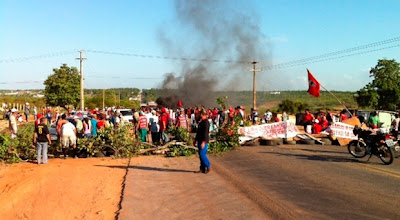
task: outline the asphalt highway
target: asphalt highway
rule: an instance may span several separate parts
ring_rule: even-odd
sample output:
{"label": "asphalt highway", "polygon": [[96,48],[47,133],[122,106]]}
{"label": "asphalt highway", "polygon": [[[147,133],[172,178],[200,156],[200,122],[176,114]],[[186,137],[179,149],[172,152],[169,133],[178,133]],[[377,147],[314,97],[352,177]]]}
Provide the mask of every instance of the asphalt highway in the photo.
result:
{"label": "asphalt highway", "polygon": [[400,158],[396,158],[392,165],[384,165],[375,155],[367,162],[367,157],[362,159],[353,158],[347,151],[347,147],[314,145],[283,145],[281,146],[270,146],[242,147],[226,153],[222,156],[213,156],[211,160],[216,173],[222,176],[258,205],[268,216],[274,219],[400,219]]}

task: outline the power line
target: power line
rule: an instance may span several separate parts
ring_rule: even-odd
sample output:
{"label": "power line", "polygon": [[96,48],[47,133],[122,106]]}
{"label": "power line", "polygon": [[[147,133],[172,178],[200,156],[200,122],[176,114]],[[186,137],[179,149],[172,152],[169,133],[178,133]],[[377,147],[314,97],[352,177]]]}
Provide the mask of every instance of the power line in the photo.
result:
{"label": "power line", "polygon": [[74,53],[77,52],[74,50],[72,51],[63,51],[46,54],[39,55],[26,57],[13,58],[9,59],[0,60],[0,63],[7,63],[20,62],[37,59],[49,58],[58,56],[62,56]]}
{"label": "power line", "polygon": [[[376,47],[400,41],[400,37],[396,37],[396,38],[389,39],[364,45],[337,51],[324,54],[307,58],[292,61],[263,67],[264,70],[268,70],[284,68],[294,66],[312,63],[314,63],[310,61],[318,60],[322,60],[320,61],[315,61],[318,62],[329,60],[336,59],[336,58],[328,59],[323,59],[323,58],[335,56],[337,55],[351,53],[356,51],[363,50],[374,47]],[[387,49],[399,46],[397,45],[393,46],[391,46],[368,51],[354,54],[353,55],[355,55],[372,52],[380,50]],[[347,56],[341,56],[337,58],[339,58],[345,57]]]}
{"label": "power line", "polygon": [[35,83],[42,83],[46,80],[36,80],[34,81],[25,81],[9,82],[0,82],[0,84],[20,84]]}
{"label": "power line", "polygon": [[380,48],[379,48],[371,50],[359,52],[357,53],[348,54],[336,57],[333,57],[324,59],[320,59],[307,62],[299,63],[295,64],[297,63],[286,65],[272,66],[272,67],[264,69],[262,70],[273,70],[280,69],[297,66],[308,64],[321,62],[325,61],[334,60],[342,58],[347,57],[364,54],[379,51],[389,49],[397,47],[400,47],[400,45],[394,45],[386,47]]}
{"label": "power line", "polygon": [[201,58],[197,58],[177,57],[161,56],[155,55],[135,54],[131,53],[113,52],[108,51],[90,50],[85,50],[88,52],[96,53],[113,55],[130,56],[144,58],[162,59],[169,60],[175,60],[190,61],[194,61],[199,62],[197,61],[206,62],[212,62],[219,63],[217,62],[224,63],[250,63],[253,61],[243,61],[227,60],[211,59]]}

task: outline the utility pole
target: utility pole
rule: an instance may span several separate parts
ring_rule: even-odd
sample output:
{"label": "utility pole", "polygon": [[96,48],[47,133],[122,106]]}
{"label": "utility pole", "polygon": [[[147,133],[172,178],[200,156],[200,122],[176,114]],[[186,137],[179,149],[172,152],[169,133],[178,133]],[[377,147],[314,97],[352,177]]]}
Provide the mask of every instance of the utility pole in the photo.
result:
{"label": "utility pole", "polygon": [[87,59],[88,58],[83,58],[82,55],[84,52],[85,51],[82,50],[78,51],[80,53],[80,57],[75,59],[80,60],[80,83],[81,89],[80,93],[81,99],[81,110],[84,111],[84,85],[83,68],[83,60]]}
{"label": "utility pole", "polygon": [[253,65],[253,69],[248,70],[251,71],[253,71],[253,109],[256,109],[256,72],[262,71],[260,69],[256,69],[256,64],[259,62],[254,61],[252,63]]}

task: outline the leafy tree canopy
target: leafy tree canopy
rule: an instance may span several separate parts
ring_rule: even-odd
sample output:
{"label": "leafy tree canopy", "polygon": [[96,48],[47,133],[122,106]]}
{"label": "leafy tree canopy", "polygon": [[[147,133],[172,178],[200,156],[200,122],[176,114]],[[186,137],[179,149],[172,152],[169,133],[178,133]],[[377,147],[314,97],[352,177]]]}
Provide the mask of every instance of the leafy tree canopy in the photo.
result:
{"label": "leafy tree canopy", "polygon": [[60,68],[54,68],[53,73],[48,77],[44,83],[45,87],[45,99],[47,104],[53,106],[60,106],[67,109],[69,105],[77,106],[80,101],[80,76],[76,67],[68,67],[67,64],[63,64]]}
{"label": "leafy tree canopy", "polygon": [[394,60],[380,59],[376,66],[370,70],[370,77],[373,78],[372,82],[367,84],[364,88],[360,89],[357,93],[356,101],[360,107],[367,107],[376,109],[391,110],[396,110],[400,103],[400,64]]}

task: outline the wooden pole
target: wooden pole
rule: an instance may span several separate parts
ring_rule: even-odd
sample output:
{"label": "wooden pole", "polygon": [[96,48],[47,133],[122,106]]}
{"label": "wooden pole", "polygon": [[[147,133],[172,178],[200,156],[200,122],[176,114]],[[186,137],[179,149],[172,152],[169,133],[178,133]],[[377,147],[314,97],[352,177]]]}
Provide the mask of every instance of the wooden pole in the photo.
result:
{"label": "wooden pole", "polygon": [[335,98],[346,110],[351,116],[353,116],[352,114],[346,106],[336,97],[333,93],[328,90],[320,83],[320,86]]}

